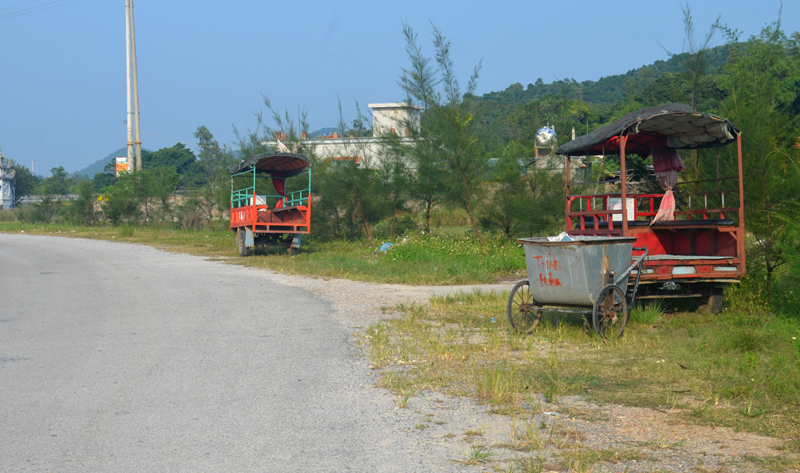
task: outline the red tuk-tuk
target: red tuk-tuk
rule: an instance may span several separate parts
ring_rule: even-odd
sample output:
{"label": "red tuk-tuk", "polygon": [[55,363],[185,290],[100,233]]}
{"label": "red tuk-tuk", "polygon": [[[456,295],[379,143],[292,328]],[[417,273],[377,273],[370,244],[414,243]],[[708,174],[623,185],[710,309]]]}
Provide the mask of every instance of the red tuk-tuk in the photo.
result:
{"label": "red tuk-tuk", "polygon": [[[721,311],[724,287],[739,282],[745,273],[745,236],[741,141],[739,129],[727,120],[714,115],[694,111],[686,104],[669,104],[635,111],[612,123],[560,146],[555,153],[566,157],[566,234],[574,235],[637,237],[636,247],[646,247],[650,252],[639,275],[632,272],[631,284],[639,284],[637,299],[674,298],[695,298],[699,309],[714,313]],[[674,182],[674,211],[668,218],[659,218],[659,207],[672,201],[672,186],[665,192],[642,191],[646,186],[631,181],[630,167],[626,167],[626,157],[637,155],[642,158],[677,150],[695,150],[716,147],[716,153],[707,153],[699,159],[716,159],[716,163],[705,163],[704,170],[716,168],[716,176]],[[583,158],[602,157],[603,167],[609,155],[619,155],[619,175],[602,171],[600,179],[593,181],[591,172],[571,171],[570,166]],[[737,142],[737,161],[733,162],[733,154],[722,154],[718,148]],[[737,175],[720,176],[721,168]],[[584,170],[591,170],[591,162],[583,162]],[[570,181],[583,173],[587,179]],[[634,252],[634,259],[642,252]]]}
{"label": "red tuk-tuk", "polygon": [[285,246],[290,255],[296,255],[301,243],[301,235],[310,233],[311,206],[310,191],[311,178],[310,161],[306,156],[289,153],[264,153],[228,167],[231,176],[231,208],[230,227],[237,235],[237,245],[240,256],[246,256],[252,247],[267,248],[273,246]]}

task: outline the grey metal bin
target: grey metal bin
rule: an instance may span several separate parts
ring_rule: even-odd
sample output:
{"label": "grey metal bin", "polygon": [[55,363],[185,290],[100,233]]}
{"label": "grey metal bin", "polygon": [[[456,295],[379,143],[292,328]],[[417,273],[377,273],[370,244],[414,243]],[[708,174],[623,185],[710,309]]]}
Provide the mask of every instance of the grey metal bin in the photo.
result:
{"label": "grey metal bin", "polygon": [[[507,311],[512,328],[518,329],[517,325],[529,327],[530,331],[538,324],[542,311],[573,312],[591,315],[595,331],[604,339],[613,328],[621,335],[627,320],[628,303],[626,297],[628,282],[632,270],[641,266],[648,252],[642,247],[643,253],[632,265],[633,237],[607,237],[577,236],[565,241],[550,241],[547,237],[523,238],[518,240],[524,247],[528,279],[521,281],[513,288],[508,300]],[[631,294],[631,304],[638,285],[634,284]],[[636,272],[636,283],[640,275]]]}

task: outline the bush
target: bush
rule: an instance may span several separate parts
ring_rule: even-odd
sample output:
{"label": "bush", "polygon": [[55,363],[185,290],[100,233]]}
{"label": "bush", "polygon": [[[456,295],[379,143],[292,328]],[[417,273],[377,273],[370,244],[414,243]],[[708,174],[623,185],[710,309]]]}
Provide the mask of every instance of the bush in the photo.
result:
{"label": "bush", "polygon": [[32,203],[29,207],[20,209],[17,212],[18,221],[36,223],[48,223],[56,221],[60,214],[62,206],[62,202],[55,199],[54,194],[43,194],[39,202]]}
{"label": "bush", "polygon": [[0,209],[0,222],[12,222],[17,221],[17,209]]}
{"label": "bush", "polygon": [[121,178],[114,186],[107,188],[103,196],[103,211],[106,218],[115,225],[124,224],[138,224],[141,217],[141,203],[131,188],[127,186],[118,184],[123,180]]}
{"label": "bush", "polygon": [[391,238],[395,236],[400,236],[419,229],[412,215],[406,214],[401,217],[385,219],[376,224],[374,230],[375,236],[379,238]]}
{"label": "bush", "polygon": [[67,208],[67,213],[71,221],[75,223],[87,226],[92,226],[98,223],[99,216],[95,209],[95,204],[96,200],[93,187],[91,181],[81,181],[78,186],[79,195],[78,198],[70,203]]}

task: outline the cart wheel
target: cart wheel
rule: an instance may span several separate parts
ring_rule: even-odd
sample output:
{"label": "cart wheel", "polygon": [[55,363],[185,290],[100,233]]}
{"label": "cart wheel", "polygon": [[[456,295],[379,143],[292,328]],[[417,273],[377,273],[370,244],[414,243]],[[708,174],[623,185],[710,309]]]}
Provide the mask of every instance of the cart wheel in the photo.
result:
{"label": "cart wheel", "polygon": [[621,337],[628,319],[628,308],[624,292],[617,286],[612,284],[604,287],[600,292],[593,308],[593,323],[594,329],[600,338],[605,339],[616,330],[618,330],[617,335]]}
{"label": "cart wheel", "polygon": [[298,253],[298,248],[297,248],[290,246],[289,246],[287,250],[288,255],[291,256],[296,256]]}
{"label": "cart wheel", "polygon": [[535,329],[541,319],[542,313],[541,309],[536,304],[530,291],[528,280],[524,280],[517,283],[512,289],[509,296],[507,304],[507,315],[511,328],[516,331],[523,333],[529,333]]}
{"label": "cart wheel", "polygon": [[244,257],[248,255],[248,250],[245,244],[246,232],[244,228],[239,228],[237,231],[236,239],[238,251],[240,256]]}

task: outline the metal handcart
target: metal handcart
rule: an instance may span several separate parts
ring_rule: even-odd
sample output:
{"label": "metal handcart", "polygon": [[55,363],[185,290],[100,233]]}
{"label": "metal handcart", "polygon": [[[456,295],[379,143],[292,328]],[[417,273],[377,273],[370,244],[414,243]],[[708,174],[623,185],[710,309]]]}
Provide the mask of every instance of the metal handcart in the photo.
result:
{"label": "metal handcart", "polygon": [[[642,267],[648,253],[647,248],[633,248],[635,237],[607,237],[577,236],[561,241],[552,241],[546,237],[526,238],[517,240],[524,246],[528,279],[518,282],[513,288],[507,301],[507,316],[512,329],[521,332],[531,332],[536,328],[544,312],[576,313],[581,314],[591,323],[595,332],[604,339],[616,332],[616,336],[622,336],[628,317],[628,310],[634,303]],[[631,265],[633,250],[643,252]],[[633,284],[628,284],[630,276],[635,277]]]}

